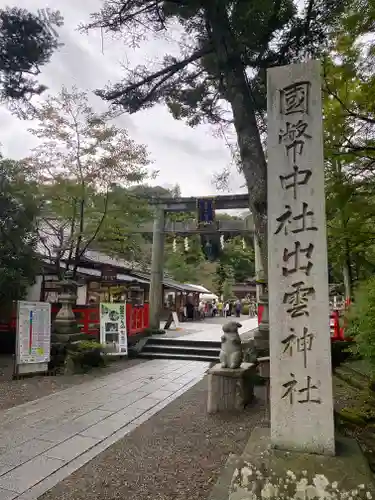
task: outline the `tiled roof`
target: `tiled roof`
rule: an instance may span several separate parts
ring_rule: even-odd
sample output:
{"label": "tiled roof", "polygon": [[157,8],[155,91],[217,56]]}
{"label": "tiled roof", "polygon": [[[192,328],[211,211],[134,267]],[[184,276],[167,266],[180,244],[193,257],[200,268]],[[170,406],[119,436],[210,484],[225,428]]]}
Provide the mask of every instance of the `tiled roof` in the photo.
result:
{"label": "tiled roof", "polygon": [[[102,264],[119,268],[120,270],[128,273],[121,272],[117,276],[119,280],[128,281],[136,280],[142,283],[150,283],[150,273],[143,270],[139,263],[129,261],[119,258],[109,256],[99,251],[87,249],[82,259],[88,263],[93,263]],[[40,239],[37,246],[37,251],[42,257],[45,262],[51,263],[50,259],[54,259],[57,255],[57,250],[60,246],[58,234],[59,224],[52,220],[39,226],[39,231]],[[165,273],[163,284],[168,287],[181,291],[189,292],[210,293],[208,290],[201,286],[190,284],[183,284],[173,280]],[[101,276],[101,272],[94,269],[79,267],[77,271],[81,274],[96,276]],[[68,258],[68,249],[63,257]],[[62,263],[63,267],[67,265]]]}

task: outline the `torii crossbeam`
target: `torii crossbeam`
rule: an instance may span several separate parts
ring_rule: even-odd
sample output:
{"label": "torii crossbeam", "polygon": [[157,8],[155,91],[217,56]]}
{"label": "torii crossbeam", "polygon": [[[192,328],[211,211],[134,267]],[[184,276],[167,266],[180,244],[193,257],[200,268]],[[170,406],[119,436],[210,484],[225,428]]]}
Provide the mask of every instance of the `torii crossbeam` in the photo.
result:
{"label": "torii crossbeam", "polygon": [[[187,212],[194,212],[197,208],[197,203],[200,198],[194,197],[179,198],[151,199],[148,202],[155,207],[155,216],[152,229],[153,237],[151,272],[150,297],[150,327],[153,329],[159,329],[162,309],[162,291],[164,252],[164,234],[169,233],[186,235],[190,234],[229,233],[249,232],[253,233],[254,227],[252,217],[248,216],[244,221],[218,221],[203,228],[198,228],[196,221],[176,222],[164,220],[166,213]],[[215,197],[215,210],[243,209],[249,207],[249,198],[247,194],[238,194],[236,195],[224,195]],[[255,257],[255,266],[257,273],[260,267],[259,248],[255,237],[254,239]],[[140,231],[145,232],[151,232],[151,225],[146,224],[140,227]]]}

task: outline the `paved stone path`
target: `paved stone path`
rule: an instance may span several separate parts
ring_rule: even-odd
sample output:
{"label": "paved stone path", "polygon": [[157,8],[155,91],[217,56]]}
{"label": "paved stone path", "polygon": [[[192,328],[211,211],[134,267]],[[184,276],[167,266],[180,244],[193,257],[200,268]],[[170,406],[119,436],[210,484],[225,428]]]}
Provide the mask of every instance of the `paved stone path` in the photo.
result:
{"label": "paved stone path", "polygon": [[[201,330],[191,334],[187,334],[187,338],[190,340],[199,341],[219,341],[223,333],[221,324],[206,324]],[[241,323],[242,327],[238,330],[240,335],[244,333],[254,329],[258,327],[258,322],[257,318],[249,318],[244,320],[240,318],[236,318]],[[235,317],[228,317],[228,321],[236,321]]]}
{"label": "paved stone path", "polygon": [[153,360],[133,367],[16,407],[0,412],[0,500],[34,500],[107,448],[130,432],[202,379],[208,367],[207,363],[175,360]]}
{"label": "paved stone path", "polygon": [[[211,318],[193,323],[181,323],[178,330],[172,328],[166,331],[166,334],[160,335],[153,335],[153,337],[160,338],[179,338],[186,337],[187,340],[200,341],[220,341],[222,334],[222,325],[227,321],[223,318],[216,318],[213,320]],[[258,327],[258,322],[257,318],[248,318],[248,316],[243,316],[240,318],[236,318],[233,315],[226,320],[238,321],[243,325],[239,330],[240,336]],[[165,322],[160,325],[162,329]],[[219,322],[212,322],[214,321],[221,321]]]}

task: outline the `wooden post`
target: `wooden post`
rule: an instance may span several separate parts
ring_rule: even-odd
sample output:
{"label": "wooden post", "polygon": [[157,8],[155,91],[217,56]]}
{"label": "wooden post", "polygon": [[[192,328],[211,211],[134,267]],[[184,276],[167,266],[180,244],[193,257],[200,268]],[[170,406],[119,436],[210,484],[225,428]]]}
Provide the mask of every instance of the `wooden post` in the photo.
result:
{"label": "wooden post", "polygon": [[164,207],[157,207],[155,214],[153,230],[152,260],[151,265],[151,277],[149,302],[150,306],[150,328],[155,329],[159,329],[160,327],[162,304],[162,288],[164,256],[164,230],[165,216]]}

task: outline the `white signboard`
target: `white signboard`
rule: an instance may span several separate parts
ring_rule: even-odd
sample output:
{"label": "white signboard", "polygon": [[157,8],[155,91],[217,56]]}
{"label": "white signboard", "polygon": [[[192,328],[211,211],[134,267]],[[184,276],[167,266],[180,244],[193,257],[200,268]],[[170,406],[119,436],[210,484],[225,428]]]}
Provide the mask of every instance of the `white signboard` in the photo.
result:
{"label": "white signboard", "polygon": [[[18,301],[16,349],[16,362],[17,366],[47,364],[50,360],[51,334],[51,304],[43,302],[38,302]],[[47,369],[47,365],[37,370],[31,368],[17,371],[25,373],[29,371],[42,371]]]}
{"label": "white signboard", "polygon": [[126,303],[100,303],[100,341],[106,348],[107,354],[114,355],[127,355],[128,353],[126,322]]}

